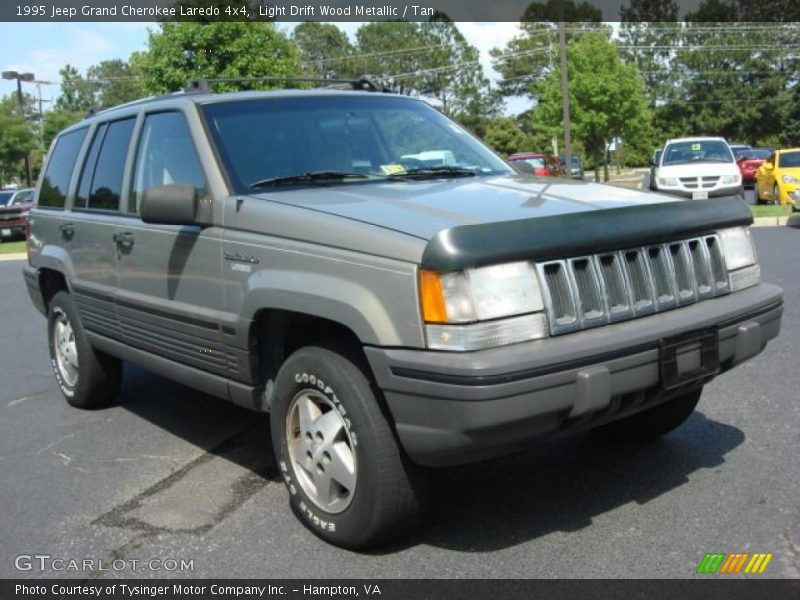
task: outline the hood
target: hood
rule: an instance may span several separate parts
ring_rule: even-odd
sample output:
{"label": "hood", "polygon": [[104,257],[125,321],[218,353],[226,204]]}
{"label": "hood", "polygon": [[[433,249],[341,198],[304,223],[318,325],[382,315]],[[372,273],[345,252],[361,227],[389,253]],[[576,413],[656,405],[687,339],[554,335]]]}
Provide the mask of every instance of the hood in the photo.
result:
{"label": "hood", "polygon": [[800,179],[800,167],[779,167],[778,170],[780,175],[788,175]]}
{"label": "hood", "polygon": [[684,202],[675,198],[607,185],[563,179],[511,175],[505,176],[347,184],[349,185],[306,187],[299,189],[284,189],[256,194],[259,198],[313,210],[386,228],[428,240],[440,231],[454,227],[558,216],[615,208],[652,204]]}

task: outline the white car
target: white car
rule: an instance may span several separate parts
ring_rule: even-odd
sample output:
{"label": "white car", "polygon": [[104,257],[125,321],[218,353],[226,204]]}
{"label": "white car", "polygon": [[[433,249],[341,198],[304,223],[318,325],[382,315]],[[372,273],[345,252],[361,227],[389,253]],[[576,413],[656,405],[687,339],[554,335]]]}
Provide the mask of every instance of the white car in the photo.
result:
{"label": "white car", "polygon": [[740,172],[728,143],[723,138],[713,137],[695,137],[668,140],[655,167],[655,183],[659,192],[673,194],[695,199],[705,199],[716,196],[743,195],[742,180]]}

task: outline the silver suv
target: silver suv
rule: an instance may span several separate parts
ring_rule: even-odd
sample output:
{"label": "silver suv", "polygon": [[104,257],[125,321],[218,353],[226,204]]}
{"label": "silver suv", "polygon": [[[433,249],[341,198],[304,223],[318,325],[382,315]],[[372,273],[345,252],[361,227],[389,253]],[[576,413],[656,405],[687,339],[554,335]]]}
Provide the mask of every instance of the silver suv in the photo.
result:
{"label": "silver suv", "polygon": [[606,435],[627,440],[648,440],[674,429],[692,414],[705,382],[760,352],[780,331],[782,290],[762,282],[748,227],[752,219],[745,204],[728,200],[689,202],[591,183],[519,175],[471,134],[420,100],[380,92],[329,90],[175,94],[105,110],[61,132],[50,149],[31,213],[25,281],[35,306],[47,317],[52,369],[67,402],[84,409],[102,407],[117,399],[122,361],[130,361],[179,382],[271,416],[274,451],[297,515],[314,533],[335,544],[359,549],[396,535],[421,509],[429,467],[466,463],[514,451],[538,436],[597,427]]}

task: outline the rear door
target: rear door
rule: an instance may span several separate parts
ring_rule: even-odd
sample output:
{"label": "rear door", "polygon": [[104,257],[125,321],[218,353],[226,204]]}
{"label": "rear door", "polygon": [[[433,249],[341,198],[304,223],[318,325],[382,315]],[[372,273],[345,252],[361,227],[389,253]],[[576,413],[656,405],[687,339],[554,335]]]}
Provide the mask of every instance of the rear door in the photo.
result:
{"label": "rear door", "polygon": [[118,337],[114,301],[118,281],[117,270],[117,249],[115,234],[120,212],[126,161],[136,120],[133,116],[97,124],[92,133],[90,143],[80,170],[71,210],[64,226],[68,229],[64,240],[73,266],[72,289],[83,323],[88,329],[109,337]]}
{"label": "rear door", "polygon": [[222,273],[221,227],[209,227],[147,224],[138,216],[143,193],[148,187],[173,184],[193,185],[201,202],[212,202],[212,195],[187,118],[183,111],[176,109],[144,114],[131,166],[130,192],[126,215],[117,229],[120,282],[117,303],[117,314],[127,343],[161,356],[208,371],[229,376],[236,373],[236,360],[226,354],[221,334],[224,304]]}

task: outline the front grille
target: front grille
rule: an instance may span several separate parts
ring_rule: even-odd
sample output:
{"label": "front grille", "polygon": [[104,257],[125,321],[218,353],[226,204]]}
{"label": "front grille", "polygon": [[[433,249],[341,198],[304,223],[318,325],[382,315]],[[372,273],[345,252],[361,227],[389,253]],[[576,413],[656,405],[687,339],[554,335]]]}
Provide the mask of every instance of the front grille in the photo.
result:
{"label": "front grille", "polygon": [[550,331],[555,335],[608,323],[634,318],[689,304],[729,292],[727,273],[719,239],[715,234],[674,242],[561,260],[538,263],[537,268],[550,321]]}

